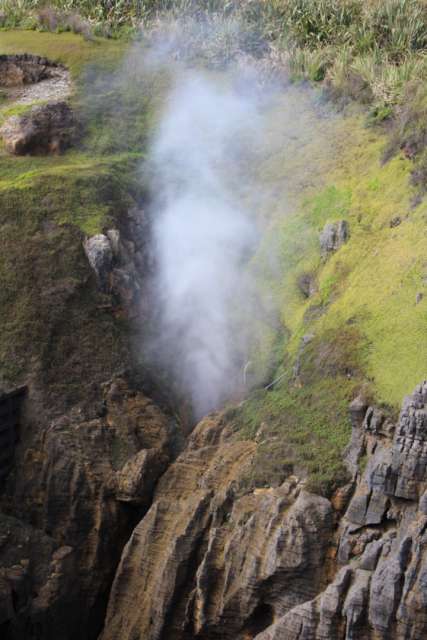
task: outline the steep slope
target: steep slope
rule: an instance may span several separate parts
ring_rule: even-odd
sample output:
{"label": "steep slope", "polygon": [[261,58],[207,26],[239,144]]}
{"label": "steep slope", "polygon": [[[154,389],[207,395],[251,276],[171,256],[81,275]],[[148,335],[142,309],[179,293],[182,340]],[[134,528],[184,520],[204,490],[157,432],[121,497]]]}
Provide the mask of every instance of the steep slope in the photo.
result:
{"label": "steep slope", "polygon": [[[0,392],[25,384],[27,394],[16,439],[14,468],[1,485],[0,636],[10,638],[96,638],[101,627],[110,586],[121,551],[134,526],[149,505],[156,480],[164,470],[180,439],[175,420],[147,398],[133,366],[130,350],[131,317],[135,312],[135,292],[141,285],[134,276],[137,260],[143,261],[143,216],[139,206],[141,191],[132,177],[137,159],[129,153],[93,154],[81,145],[63,155],[10,156],[0,147],[0,233],[2,250],[0,260]],[[72,105],[88,129],[96,136],[89,117],[84,117],[78,106],[84,64],[101,62],[111,72],[125,49],[120,42],[87,41],[69,34],[0,33],[0,52],[46,55],[70,67],[74,84]],[[106,286],[102,286],[89,261],[84,241],[102,231],[109,232],[113,243]],[[0,108],[1,121],[31,108],[31,103],[19,104],[21,93],[8,90]],[[42,84],[24,84],[27,97],[64,100],[64,95],[43,94]]]}
{"label": "steep slope", "polygon": [[[9,157],[0,149],[0,231],[3,251],[0,257],[0,381],[6,389],[22,383],[29,387],[13,469],[1,491],[0,631],[12,640],[138,639],[285,638],[422,638],[425,633],[423,602],[424,469],[425,385],[406,400],[398,424],[396,414],[402,398],[426,375],[426,202],[409,181],[412,162],[403,152],[384,164],[380,158],[387,139],[383,131],[365,127],[365,114],[352,107],[338,114],[304,86],[281,89],[265,116],[266,128],[253,178],[267,186],[259,208],[260,228],[268,230],[252,263],[266,308],[261,343],[254,345],[249,374],[264,382],[241,403],[202,420],[184,445],[181,430],[170,410],[146,396],[156,394],[146,371],[136,371],[131,345],[142,329],[135,316],[144,318],[147,221],[141,208],[146,193],[134,176],[144,142],[166,87],[163,77],[142,88],[138,84],[121,97],[110,75],[124,47],[116,43],[86,42],[69,34],[0,33],[0,52],[45,54],[68,65],[79,88],[83,63],[99,60],[110,73],[90,71],[85,81],[94,89],[81,104],[86,133],[79,148],[57,157]],[[90,247],[105,249],[90,262]],[[342,452],[352,438],[347,464]],[[109,267],[100,278],[97,264]]]}

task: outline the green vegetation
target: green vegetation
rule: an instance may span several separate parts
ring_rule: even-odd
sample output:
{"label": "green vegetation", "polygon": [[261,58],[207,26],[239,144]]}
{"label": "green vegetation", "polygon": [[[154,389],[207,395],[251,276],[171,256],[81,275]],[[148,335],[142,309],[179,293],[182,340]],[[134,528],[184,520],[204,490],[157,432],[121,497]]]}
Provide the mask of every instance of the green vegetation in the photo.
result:
{"label": "green vegetation", "polygon": [[[148,28],[162,14],[180,18],[191,15],[199,18],[215,15],[224,22],[239,20],[240,32],[248,30],[260,40],[268,41],[279,52],[295,78],[304,77],[314,81],[322,81],[336,97],[354,98],[373,104],[375,109],[402,103],[408,82],[426,79],[427,69],[425,57],[427,45],[427,6],[423,0],[304,0],[188,0],[112,0],[97,2],[89,0],[0,0],[0,13],[3,27],[47,30],[56,32],[73,31],[88,38],[98,35],[132,34],[140,24]],[[238,31],[234,29],[233,40],[239,39]]]}
{"label": "green vegetation", "polygon": [[98,39],[87,41],[80,36],[70,33],[57,34],[53,33],[43,33],[25,30],[19,31],[0,31],[0,54],[33,53],[33,54],[47,57],[53,61],[60,62],[67,65],[76,79],[88,63],[100,65],[110,70],[117,66],[123,58],[127,46],[122,42]]}
{"label": "green vegetation", "polygon": [[[277,189],[273,222],[255,262],[261,285],[276,301],[282,321],[281,364],[270,380],[285,376],[269,391],[255,391],[233,416],[237,431],[245,437],[255,437],[263,443],[246,481],[249,486],[263,486],[272,482],[281,482],[292,470],[298,474],[306,472],[308,486],[329,495],[345,478],[341,454],[350,434],[348,402],[361,391],[375,403],[387,405],[395,413],[403,399],[426,376],[427,344],[425,333],[427,318],[426,284],[427,280],[427,237],[425,233],[427,203],[418,197],[418,185],[411,186],[412,161],[401,154],[382,164],[381,158],[391,143],[384,132],[365,127],[363,113],[323,123],[322,131],[313,135],[315,124],[304,113],[305,106],[302,98],[300,111],[306,137],[297,137],[299,145],[289,146],[283,154],[260,165],[260,175],[274,184],[284,184],[283,197]],[[326,258],[321,256],[319,237],[324,224],[346,219],[351,231],[346,244]],[[290,173],[297,187],[289,191],[287,177]],[[272,252],[276,255],[274,271],[269,271]],[[277,123],[271,123],[281,144]],[[307,277],[312,284],[308,295],[306,288]],[[324,147],[327,139],[331,156]],[[302,336],[311,336],[304,344]]]}
{"label": "green vegetation", "polygon": [[[19,31],[0,30],[0,53],[33,52],[68,64],[76,81],[75,106],[80,110],[85,132],[78,149],[56,158],[7,158],[0,149],[0,235],[4,250],[0,264],[0,358],[4,380],[14,382],[36,372],[56,393],[79,399],[83,380],[100,381],[124,354],[123,324],[109,312],[95,286],[86,286],[90,275],[81,247],[84,236],[107,229],[139,195],[131,176],[157,116],[169,79],[166,74],[141,75],[136,64],[132,83],[124,88],[116,71],[126,49],[124,41],[104,40],[96,35],[128,35],[142,19],[148,30],[157,13],[197,14],[218,28],[210,41],[198,31],[198,60],[218,66],[218,61],[234,59],[242,50],[258,56],[269,54],[272,63],[287,67],[294,81],[307,79],[345,109],[342,119],[306,104],[303,89],[287,90],[286,105],[279,104],[264,137],[271,156],[260,161],[257,178],[275,193],[260,214],[270,225],[254,265],[261,286],[277,312],[262,341],[255,345],[253,359],[264,382],[280,377],[270,390],[257,390],[229,415],[240,437],[256,438],[260,445],[245,487],[279,483],[290,473],[306,474],[309,488],[330,495],[346,478],[341,454],[349,438],[348,402],[360,391],[396,410],[405,394],[426,376],[427,269],[426,204],[423,198],[427,183],[427,5],[420,0],[319,0],[273,0],[238,2],[179,0],[97,3],[81,0],[57,0],[49,12],[36,0],[0,1],[0,25],[21,27]],[[318,236],[325,224],[345,219],[350,226],[349,242],[327,258],[321,256]],[[279,119],[294,118],[298,112],[293,138],[280,133]],[[0,94],[0,116],[12,113]],[[85,23],[72,22],[72,13],[80,14]],[[271,141],[277,139],[275,152],[271,154]],[[270,269],[272,253],[276,264]]]}
{"label": "green vegetation", "polygon": [[308,477],[307,489],[324,494],[330,495],[336,487],[344,483],[347,477],[342,457],[343,448],[348,444],[351,431],[348,419],[348,403],[354,392],[354,385],[344,377],[326,378],[306,386],[299,386],[289,375],[282,379],[280,386],[270,391],[257,391],[243,405],[234,422],[241,436],[247,438],[256,438],[260,445],[255,460],[244,481],[245,486],[260,487],[280,484],[291,473]]}
{"label": "green vegetation", "polygon": [[77,401],[88,394],[84,381],[102,379],[120,363],[126,343],[121,324],[106,307],[102,295],[96,292],[82,247],[84,237],[108,228],[133,202],[131,195],[134,186],[123,178],[132,169],[128,157],[88,161],[87,157],[77,154],[70,154],[64,158],[16,158],[13,163],[0,157],[0,234],[2,249],[0,268],[1,293],[0,320],[2,327],[0,343],[1,378],[3,383],[13,384],[27,378],[30,372],[37,372],[39,383],[49,385],[50,391],[60,402]]}
{"label": "green vegetation", "polygon": [[[72,100],[84,116],[87,129],[79,147],[61,156],[9,157],[0,146],[0,236],[2,251],[0,262],[0,320],[2,327],[0,338],[0,385],[13,385],[34,377],[37,381],[37,388],[45,394],[44,405],[64,406],[95,396],[96,386],[126,362],[129,328],[124,320],[114,312],[108,299],[99,292],[83,251],[83,238],[117,225],[130,206],[141,197],[141,187],[135,178],[136,168],[141,159],[141,148],[138,154],[110,145],[110,153],[95,142],[105,124],[101,119],[97,131],[93,124],[99,113],[89,110],[81,98],[86,81],[82,72],[90,65],[99,74],[114,71],[126,51],[123,44],[111,41],[86,41],[79,35],[12,31],[0,33],[0,51],[10,53],[28,52],[47,56],[65,64],[72,70],[77,89]],[[0,120],[28,109],[31,105],[10,105],[5,95],[0,107]]]}

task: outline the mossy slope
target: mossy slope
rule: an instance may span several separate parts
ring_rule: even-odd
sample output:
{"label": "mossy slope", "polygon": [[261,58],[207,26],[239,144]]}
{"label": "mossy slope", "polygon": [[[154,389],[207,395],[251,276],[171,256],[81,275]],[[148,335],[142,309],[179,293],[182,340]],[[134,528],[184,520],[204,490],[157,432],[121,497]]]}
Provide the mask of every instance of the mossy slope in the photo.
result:
{"label": "mossy slope", "polygon": [[[242,435],[256,437],[264,443],[248,480],[252,484],[279,482],[292,470],[308,473],[310,486],[328,494],[346,478],[341,456],[351,434],[347,404],[361,391],[369,399],[396,411],[402,400],[427,373],[427,266],[426,201],[420,200],[410,181],[412,163],[401,153],[385,164],[380,161],[388,141],[383,133],[366,127],[364,114],[347,113],[344,117],[333,115],[325,122],[314,123],[312,115],[300,114],[305,130],[299,144],[286,139],[282,153],[260,166],[260,175],[267,176],[271,183],[284,186],[275,191],[273,222],[255,262],[263,289],[273,294],[280,313],[283,337],[281,363],[274,377],[280,379],[270,390],[256,391],[235,415],[236,427]],[[346,219],[351,230],[348,242],[327,258],[321,256],[319,237],[325,223]],[[311,280],[313,292],[308,296],[300,285],[303,276]],[[275,250],[275,268],[271,268],[273,246]]]}
{"label": "mossy slope", "polygon": [[[10,157],[0,149],[0,234],[2,251],[0,257],[0,385],[8,386],[31,381],[33,391],[42,394],[44,408],[55,407],[61,410],[69,404],[96,396],[97,385],[128,361],[127,346],[127,327],[98,289],[83,250],[83,239],[118,224],[136,197],[138,188],[133,179],[136,161],[131,153],[93,154],[89,150],[71,151],[60,157]],[[24,32],[0,32],[0,53],[28,52],[43,55],[66,64],[72,70],[76,81],[87,63],[118,63],[124,47],[108,41],[85,42],[79,35]]]}

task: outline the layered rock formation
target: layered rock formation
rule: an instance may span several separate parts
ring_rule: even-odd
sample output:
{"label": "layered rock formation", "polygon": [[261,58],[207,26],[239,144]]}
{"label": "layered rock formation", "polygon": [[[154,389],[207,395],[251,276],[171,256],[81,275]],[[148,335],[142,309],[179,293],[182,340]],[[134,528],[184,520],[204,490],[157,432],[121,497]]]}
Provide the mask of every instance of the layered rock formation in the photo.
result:
{"label": "layered rock formation", "polygon": [[326,582],[327,571],[326,554],[334,526],[333,510],[328,500],[305,492],[296,478],[290,478],[278,489],[256,490],[246,495],[238,489],[255,453],[256,443],[236,440],[222,417],[211,417],[201,422],[191,436],[186,450],[168,470],[159,483],[152,507],[134,531],[123,554],[113,587],[102,640],[204,638],[249,638],[278,616],[315,595]]}
{"label": "layered rock formation", "polygon": [[94,407],[92,415],[81,409],[76,409],[40,429],[35,429],[28,417],[17,454],[15,473],[9,478],[2,509],[14,516],[0,515],[0,524],[4,533],[0,546],[1,588],[1,622],[11,638],[83,638],[96,636],[103,619],[103,613],[115,568],[120,557],[120,553],[135,523],[140,519],[150,502],[155,483],[166,467],[174,449],[176,433],[173,421],[140,392],[134,391],[124,378],[118,378],[105,385],[104,400]]}
{"label": "layered rock formation", "polygon": [[[404,401],[397,428],[384,412],[366,406],[361,397],[352,402],[353,438],[347,454],[349,467],[353,472],[353,483],[338,492],[331,501],[305,492],[302,482],[290,477],[281,487],[242,494],[238,486],[257,445],[236,440],[221,417],[202,421],[190,438],[188,447],[160,480],[151,509],[135,529],[125,549],[112,588],[102,640],[178,640],[222,638],[269,640],[352,640],[421,639],[427,637],[426,594],[427,561],[425,551],[427,543],[426,455],[427,445],[427,382]],[[339,517],[350,494],[351,498],[343,517]]]}
{"label": "layered rock formation", "polygon": [[427,503],[426,499],[427,475],[426,462],[427,440],[427,382],[415,389],[414,394],[405,399],[395,433],[393,424],[382,411],[369,408],[361,422],[363,403],[353,402],[353,440],[349,452],[353,470],[355,461],[367,460],[366,468],[357,479],[356,489],[340,525],[338,535],[337,574],[327,589],[311,601],[293,609],[258,636],[256,640],[333,639],[382,640],[403,639],[420,640],[427,637],[426,599],[427,595]]}

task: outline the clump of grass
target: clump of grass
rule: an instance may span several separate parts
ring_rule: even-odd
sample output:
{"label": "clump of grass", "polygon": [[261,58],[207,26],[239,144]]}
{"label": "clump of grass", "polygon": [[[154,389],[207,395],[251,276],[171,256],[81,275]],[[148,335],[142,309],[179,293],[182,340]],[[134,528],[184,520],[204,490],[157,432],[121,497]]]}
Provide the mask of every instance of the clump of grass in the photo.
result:
{"label": "clump of grass", "polygon": [[243,488],[247,488],[279,485],[292,473],[306,478],[311,490],[328,496],[348,479],[342,459],[342,452],[348,441],[351,431],[348,413],[348,403],[354,391],[354,384],[341,376],[331,377],[318,377],[315,383],[301,387],[292,382],[290,370],[278,387],[269,391],[257,391],[242,405],[234,419],[235,427],[241,437],[255,439],[260,442],[256,457],[242,482]]}

